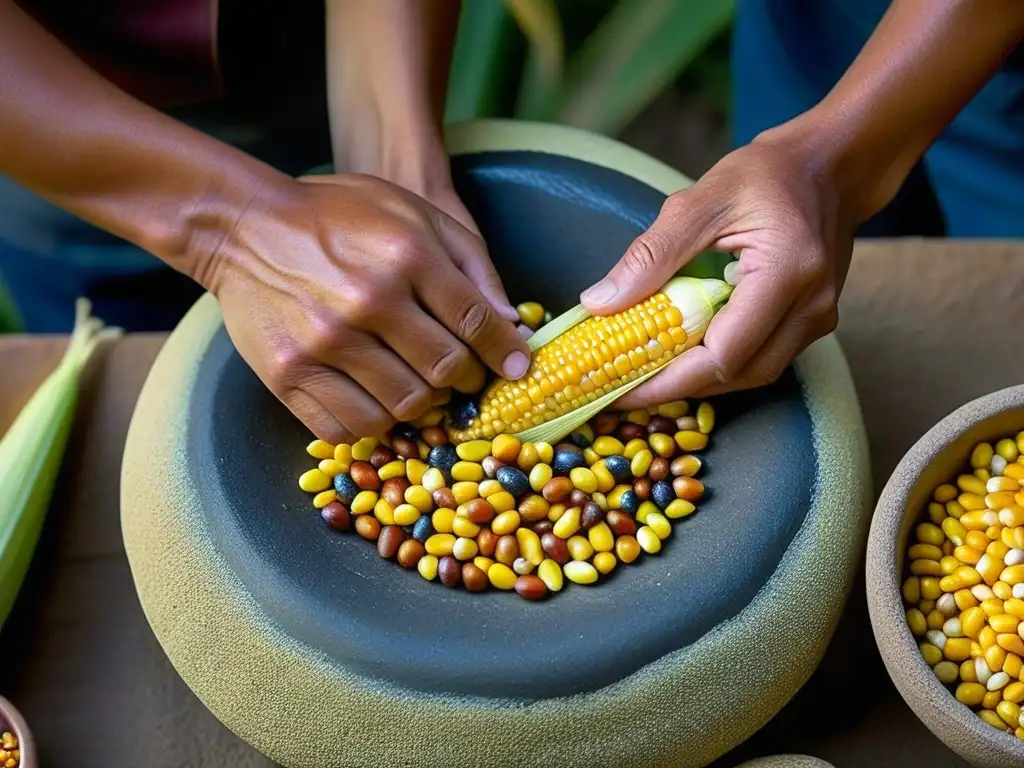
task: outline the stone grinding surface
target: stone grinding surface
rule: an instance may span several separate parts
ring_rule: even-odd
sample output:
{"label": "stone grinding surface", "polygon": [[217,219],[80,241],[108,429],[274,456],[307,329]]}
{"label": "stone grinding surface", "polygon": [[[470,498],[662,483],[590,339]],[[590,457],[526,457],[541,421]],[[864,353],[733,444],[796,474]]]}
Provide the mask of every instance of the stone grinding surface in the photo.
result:
{"label": "stone grinding surface", "polygon": [[[86,380],[63,480],[64,499],[51,510],[46,533],[13,621],[20,629],[0,634],[0,656],[8,662],[0,688],[25,714],[37,736],[45,765],[74,765],[85,742],[93,765],[157,768],[264,768],[275,764],[225,729],[183,684],[155,640],[135,596],[116,519],[120,458],[126,429],[139,388],[165,336],[131,336],[111,348]],[[997,312],[976,310],[980,302],[994,291],[1005,317],[1024,317],[1024,248],[1003,242],[859,242],[843,298],[839,334],[860,395],[872,451],[877,493],[898,460],[922,432],[962,402],[1019,381],[1024,336],[1005,333],[1005,320]],[[871,637],[862,584],[857,587],[821,667],[789,705],[765,727],[712,766],[730,768],[759,755],[799,752],[820,756],[839,768],[969,768],[968,763],[944,746],[911,712],[888,680]],[[0,410],[12,416],[57,361],[67,341],[61,339],[0,337]],[[999,336],[999,346],[977,342]],[[617,765],[630,765],[624,755]]]}
{"label": "stone grinding surface", "polygon": [[[295,641],[268,620],[211,543],[198,495],[187,473],[185,419],[199,359],[218,328],[219,314],[214,301],[203,299],[168,342],[162,354],[180,365],[156,365],[144,390],[128,439],[128,448],[146,461],[125,462],[122,480],[122,521],[127,549],[145,612],[173,665],[215,715],[260,750],[287,766],[436,765],[455,756],[479,766],[528,766],[551,760],[567,766],[601,765],[625,751],[645,765],[702,766],[762,726],[806,680],[824,649],[851,581],[861,544],[867,487],[866,446],[851,385],[843,378],[844,362],[832,338],[812,346],[797,365],[812,416],[820,471],[812,508],[777,571],[747,608],[690,645],[595,693],[524,704],[416,693],[359,676]],[[187,596],[194,623],[183,623],[181,604]],[[310,720],[310,711],[331,713],[322,720]],[[792,597],[816,595],[817,603]]]}

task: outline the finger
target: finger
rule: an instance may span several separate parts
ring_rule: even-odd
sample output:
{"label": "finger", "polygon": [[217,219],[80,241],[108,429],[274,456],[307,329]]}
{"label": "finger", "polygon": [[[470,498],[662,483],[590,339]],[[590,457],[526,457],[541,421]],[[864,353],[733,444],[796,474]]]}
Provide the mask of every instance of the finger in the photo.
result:
{"label": "finger", "polygon": [[350,377],[342,372],[323,367],[304,378],[299,386],[306,395],[317,403],[329,414],[344,426],[354,440],[382,435],[393,425],[395,421],[379,402],[370,395]]}
{"label": "finger", "polygon": [[622,311],[657,293],[679,269],[712,244],[718,237],[715,226],[720,214],[719,206],[699,185],[675,194],[666,201],[654,223],[632,243],[624,255],[605,277],[581,295],[581,302],[589,312],[600,315]]}
{"label": "finger", "polygon": [[649,403],[692,396],[720,384],[727,383],[742,371],[779,325],[794,303],[786,281],[775,269],[763,268],[745,274],[725,305],[711,321],[701,344],[688,350],[658,374],[623,397],[616,407],[633,408],[644,398]]}
{"label": "finger", "polygon": [[473,232],[450,217],[436,216],[434,223],[435,231],[454,262],[491,304],[499,316],[511,322],[519,322],[518,313],[509,301],[501,280],[486,250],[485,243],[478,233]]}
{"label": "finger", "polygon": [[491,304],[476,290],[470,280],[451,264],[442,261],[427,268],[415,286],[419,299],[429,312],[460,340],[470,347],[490,369],[507,380],[520,379],[529,367],[529,348],[517,331],[513,323],[500,317]]}
{"label": "finger", "polygon": [[344,347],[329,351],[320,361],[348,375],[372,399],[397,421],[411,421],[430,409],[433,395],[427,383],[394,352],[377,339],[366,334],[354,334],[347,338]]}
{"label": "finger", "polygon": [[396,320],[383,326],[380,338],[397,353],[424,380],[434,388],[452,387],[464,393],[475,392],[482,388],[485,380],[485,368],[463,343],[417,305],[409,304],[411,311],[403,312]]}

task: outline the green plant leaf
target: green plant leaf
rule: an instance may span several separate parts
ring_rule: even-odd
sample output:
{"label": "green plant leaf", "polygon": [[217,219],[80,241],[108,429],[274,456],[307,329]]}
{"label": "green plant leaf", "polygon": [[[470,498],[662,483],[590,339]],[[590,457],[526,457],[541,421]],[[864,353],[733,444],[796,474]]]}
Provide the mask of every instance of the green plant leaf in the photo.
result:
{"label": "green plant leaf", "polygon": [[511,115],[513,100],[522,71],[522,63],[525,52],[525,39],[504,0],[473,0],[463,3],[454,47],[445,112],[445,121],[450,123],[477,118],[505,116]]}
{"label": "green plant leaf", "polygon": [[554,121],[609,135],[616,135],[665,88],[730,24],[734,10],[734,0],[647,0],[643,2],[619,2],[568,62],[563,85],[539,104],[531,105],[530,119]]}

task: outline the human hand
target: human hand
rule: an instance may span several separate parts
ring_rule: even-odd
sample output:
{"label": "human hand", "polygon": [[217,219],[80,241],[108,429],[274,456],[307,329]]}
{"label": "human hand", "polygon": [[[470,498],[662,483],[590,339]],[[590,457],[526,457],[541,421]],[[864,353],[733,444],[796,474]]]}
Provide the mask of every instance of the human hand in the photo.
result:
{"label": "human hand", "polygon": [[831,170],[801,134],[779,128],[761,135],[750,144],[727,155],[690,188],[669,196],[654,224],[636,240],[608,275],[582,295],[581,301],[590,312],[602,315],[621,311],[656,293],[681,267],[707,249],[738,254],[735,291],[707,328],[702,344],[688,350],[658,374],[623,397],[615,406],[628,409],[689,397],[700,397],[766,385],[778,379],[790,362],[812,342],[834,330],[838,319],[837,302],[850,264],[855,221]]}
{"label": "human hand", "polygon": [[513,325],[518,313],[508,302],[479,236],[415,195],[386,181],[362,175],[310,176],[260,191],[206,267],[201,280],[218,297],[228,332],[240,354],[275,395],[320,438],[337,443],[383,434],[396,420],[410,421],[446,398],[446,387],[471,392],[482,386],[485,374],[481,361],[501,376],[516,379],[526,373],[530,353]]}

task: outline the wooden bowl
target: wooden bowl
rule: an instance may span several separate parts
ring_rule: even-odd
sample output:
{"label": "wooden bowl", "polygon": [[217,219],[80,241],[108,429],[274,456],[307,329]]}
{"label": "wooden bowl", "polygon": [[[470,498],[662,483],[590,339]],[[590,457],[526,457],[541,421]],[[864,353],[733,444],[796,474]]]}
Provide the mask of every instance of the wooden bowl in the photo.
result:
{"label": "wooden bowl", "polygon": [[10,701],[0,695],[0,732],[9,731],[17,738],[20,752],[20,760],[17,768],[37,768],[38,764],[34,742],[26,722],[19,712]]}
{"label": "wooden bowl", "polygon": [[[208,295],[193,308],[162,349],[140,396],[126,445],[121,488],[124,540],[143,609],[174,666],[209,709],[248,742],[289,768],[367,765],[448,765],[452,760],[481,767],[555,762],[566,767],[602,765],[642,745],[644,766],[703,767],[767,723],[811,675],[828,643],[860,563],[871,507],[866,438],[849,370],[835,337],[818,342],[772,387],[716,400],[717,424],[705,463],[710,495],[657,555],[622,568],[593,588],[572,584],[551,600],[533,603],[508,594],[452,592],[380,558],[372,544],[328,529],[295,481],[311,462],[304,449],[311,436],[244,365],[225,331],[216,301]],[[557,314],[577,303],[580,291],[601,277],[656,216],[667,194],[691,183],[671,169],[610,139],[561,126],[486,121],[455,128],[449,137],[455,183],[486,238],[491,256],[513,301],[535,299]]]}
{"label": "wooden bowl", "polygon": [[1024,386],[1015,386],[979,398],[957,409],[926,433],[902,459],[881,493],[871,524],[866,562],[867,596],[873,632],[889,675],[911,709],[938,738],[977,768],[1018,768],[1024,764],[1024,741],[985,724],[975,713],[955,699],[927,665],[908,626],[901,591],[904,560],[908,536],[920,519],[935,487],[953,478],[967,463],[972,448],[977,442],[995,440],[1024,430]]}

